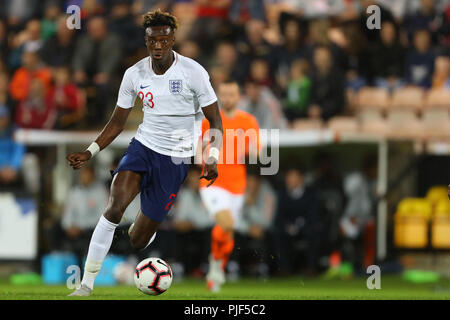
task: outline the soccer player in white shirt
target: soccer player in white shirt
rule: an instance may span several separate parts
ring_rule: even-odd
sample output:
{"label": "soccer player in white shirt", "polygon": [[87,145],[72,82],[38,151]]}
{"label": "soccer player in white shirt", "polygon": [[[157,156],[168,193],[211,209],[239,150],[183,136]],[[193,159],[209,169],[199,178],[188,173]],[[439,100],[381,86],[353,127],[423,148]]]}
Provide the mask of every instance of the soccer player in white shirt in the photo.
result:
{"label": "soccer player in white shirt", "polygon": [[174,33],[177,27],[177,18],[158,9],[144,15],[145,40],[149,55],[126,70],[120,87],[117,105],[110,119],[96,140],[83,152],[72,153],[66,158],[73,169],[79,169],[97,153],[109,145],[123,130],[126,121],[137,96],[142,100],[144,116],[143,121],[114,173],[108,205],[93,233],[89,247],[81,286],[70,295],[87,296],[92,293],[95,278],[111,245],[115,229],[121,220],[123,213],[132,200],[140,193],[141,209],[129,231],[131,245],[138,249],[144,249],[153,241],[157,229],[171,207],[179,189],[186,176],[190,157],[194,156],[201,133],[201,122],[204,114],[210,125],[218,134],[211,142],[211,146],[202,177],[212,184],[218,176],[217,167],[218,155],[222,140],[222,122],[215,94],[211,86],[207,72],[202,66],[193,60],[178,54],[172,50],[175,40]]}

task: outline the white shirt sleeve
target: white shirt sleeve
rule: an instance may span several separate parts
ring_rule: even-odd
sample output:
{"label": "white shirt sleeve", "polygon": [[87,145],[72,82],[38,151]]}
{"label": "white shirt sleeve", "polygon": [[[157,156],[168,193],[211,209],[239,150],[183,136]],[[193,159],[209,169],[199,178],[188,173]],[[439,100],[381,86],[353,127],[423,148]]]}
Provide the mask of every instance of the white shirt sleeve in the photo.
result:
{"label": "white shirt sleeve", "polygon": [[129,109],[127,108],[132,108],[134,105],[137,94],[133,84],[132,73],[129,68],[124,74],[120,87],[118,95],[118,98],[117,105],[122,108]]}
{"label": "white shirt sleeve", "polygon": [[191,86],[196,95],[201,108],[208,106],[218,100],[210,82],[209,74],[207,72],[200,64],[197,69],[195,67],[193,76],[191,78]]}

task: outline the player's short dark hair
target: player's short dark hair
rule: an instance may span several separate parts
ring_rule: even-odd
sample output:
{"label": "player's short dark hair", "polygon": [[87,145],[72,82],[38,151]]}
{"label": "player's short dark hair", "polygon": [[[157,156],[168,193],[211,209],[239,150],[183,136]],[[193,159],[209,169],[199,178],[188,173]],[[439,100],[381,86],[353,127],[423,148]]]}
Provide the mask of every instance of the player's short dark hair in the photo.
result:
{"label": "player's short dark hair", "polygon": [[158,9],[154,11],[150,11],[143,15],[143,25],[144,29],[155,26],[169,26],[174,32],[178,27],[178,21],[176,17],[167,12],[164,12],[159,9]]}

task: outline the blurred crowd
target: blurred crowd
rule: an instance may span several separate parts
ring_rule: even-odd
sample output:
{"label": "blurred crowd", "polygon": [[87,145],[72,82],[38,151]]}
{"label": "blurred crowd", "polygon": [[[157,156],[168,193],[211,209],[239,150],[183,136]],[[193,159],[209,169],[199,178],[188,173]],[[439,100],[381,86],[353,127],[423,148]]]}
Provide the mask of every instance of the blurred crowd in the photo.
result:
{"label": "blurred crowd", "polygon": [[[298,118],[321,118],[326,121],[333,116],[346,113],[354,93],[364,86],[377,86],[391,89],[411,85],[427,88],[450,88],[449,46],[450,42],[450,3],[446,0],[377,1],[373,0],[249,0],[245,1],[231,0],[64,0],[5,0],[0,6],[0,103],[9,109],[13,124],[22,128],[86,129],[101,126],[106,120],[115,104],[118,86],[125,69],[147,55],[141,23],[142,14],[156,8],[170,11],[178,17],[180,23],[175,51],[198,61],[208,69],[214,87],[228,78],[236,79],[241,85],[244,95],[240,107],[256,115],[262,128],[285,128]],[[71,4],[80,6],[80,29],[69,30],[67,9]],[[380,30],[368,24],[368,20],[377,22],[366,9],[376,3],[380,9]]]}
{"label": "blurred crowd", "polygon": [[[351,115],[351,104],[357,92],[365,86],[383,87],[389,90],[407,86],[450,89],[450,0],[116,0],[3,0],[0,5],[0,191],[24,182],[32,194],[39,190],[39,157],[26,157],[25,147],[13,141],[12,134],[16,128],[72,130],[97,130],[103,126],[115,105],[123,71],[147,55],[141,23],[143,13],[158,8],[172,12],[179,20],[175,50],[201,63],[208,71],[214,88],[227,79],[237,80],[243,92],[239,107],[255,115],[261,128],[290,128],[298,119],[320,119],[327,121],[336,115]],[[372,222],[374,199],[373,185],[376,175],[373,161],[367,160],[358,171],[345,177],[336,172],[329,157],[322,155],[316,160],[317,168],[306,170],[295,164],[286,168],[275,183],[253,174],[249,175],[244,218],[239,229],[234,262],[249,269],[242,272],[265,274],[269,272],[290,273],[302,268],[306,272],[316,273],[324,251],[332,258],[326,265],[340,265],[340,260],[348,260],[360,266],[373,260]],[[200,262],[206,262],[208,248],[199,248],[213,222],[205,218],[198,194],[198,179],[190,178],[180,195],[173,217],[167,221],[167,238],[162,234],[160,244],[176,241],[175,252],[170,253],[173,261],[179,261],[188,272],[197,272]],[[100,214],[107,196],[105,186],[96,180],[94,169],[85,168],[64,212],[60,228],[53,228],[49,242],[59,248],[65,244],[57,239],[80,239],[79,248],[87,248],[89,230],[94,226],[85,216],[92,210]],[[81,29],[70,30],[67,26],[67,8],[72,5],[80,6]],[[367,27],[367,22],[373,13],[366,9],[375,4],[380,8],[380,29]],[[194,168],[190,176],[198,175]]]}
{"label": "blurred crowd", "polygon": [[[143,13],[158,8],[169,11],[178,17],[180,25],[176,35],[176,51],[198,61],[208,70],[214,88],[227,79],[236,79],[244,92],[239,107],[255,115],[261,128],[290,128],[297,119],[321,119],[326,121],[337,115],[351,115],[357,91],[366,86],[377,86],[392,90],[406,86],[419,86],[425,88],[450,88],[450,2],[446,0],[264,0],[59,0],[4,0],[0,5],[0,117],[4,118],[0,131],[0,153],[12,146],[11,135],[15,128],[95,130],[103,126],[115,105],[118,89],[124,70],[147,55],[141,23]],[[21,163],[20,151],[0,164],[0,184],[7,184],[15,180],[17,168]],[[74,22],[72,4],[80,8],[80,29],[69,30],[67,21]],[[379,6],[380,29],[376,29],[376,12],[366,9],[375,4]]]}

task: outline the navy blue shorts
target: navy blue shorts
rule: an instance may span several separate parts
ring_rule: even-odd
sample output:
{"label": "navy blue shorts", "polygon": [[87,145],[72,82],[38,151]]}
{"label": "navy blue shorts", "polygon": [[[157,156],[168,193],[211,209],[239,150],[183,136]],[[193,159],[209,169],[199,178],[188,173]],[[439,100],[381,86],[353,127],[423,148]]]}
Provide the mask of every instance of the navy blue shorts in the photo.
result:
{"label": "navy blue shorts", "polygon": [[140,173],[142,178],[141,183],[140,190],[141,210],[144,215],[157,222],[163,221],[173,204],[180,188],[186,177],[189,166],[187,161],[181,163],[178,160],[189,160],[189,158],[177,158],[178,161],[173,161],[172,157],[155,152],[142,144],[133,137],[128,148],[121,159],[118,166],[112,173],[113,177],[118,171],[131,171]]}

